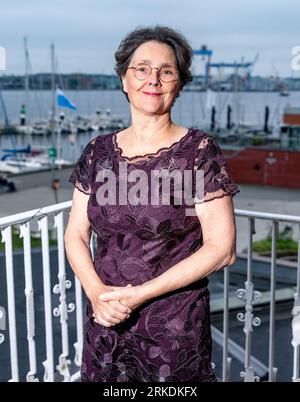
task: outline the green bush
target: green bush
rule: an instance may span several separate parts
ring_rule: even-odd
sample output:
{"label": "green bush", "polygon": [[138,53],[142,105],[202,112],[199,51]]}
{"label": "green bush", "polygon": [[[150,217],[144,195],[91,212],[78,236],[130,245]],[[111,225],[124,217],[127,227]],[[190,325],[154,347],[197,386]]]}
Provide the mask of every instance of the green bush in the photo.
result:
{"label": "green bush", "polygon": [[[12,229],[12,233],[13,251],[23,249],[23,238],[20,238],[20,232],[18,227],[13,226]],[[33,236],[31,236],[31,247],[34,248],[40,248],[41,246],[41,239]],[[51,239],[51,233],[49,230],[49,246],[53,246],[57,245],[57,241],[55,239]],[[5,244],[1,242],[0,243],[0,252],[4,252],[5,250]]]}
{"label": "green bush", "polygon": [[[296,255],[298,251],[298,245],[297,241],[293,240],[291,234],[291,229],[288,225],[279,233],[276,244],[277,251],[281,251],[288,252]],[[272,238],[270,232],[266,238],[258,241],[253,241],[253,251],[258,252],[271,252],[272,246]]]}

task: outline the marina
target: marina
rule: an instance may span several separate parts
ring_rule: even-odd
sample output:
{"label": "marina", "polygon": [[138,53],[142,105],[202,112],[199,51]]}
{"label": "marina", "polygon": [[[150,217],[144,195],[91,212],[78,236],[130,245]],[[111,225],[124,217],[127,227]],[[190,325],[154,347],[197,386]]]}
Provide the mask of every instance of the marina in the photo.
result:
{"label": "marina", "polygon": [[[216,138],[227,160],[228,166],[237,183],[292,188],[300,188],[299,172],[300,132],[300,106],[299,92],[291,92],[288,101],[277,92],[265,93],[239,93],[238,105],[235,92],[223,92],[213,93],[184,91],[174,105],[174,120],[188,127],[197,127],[206,131]],[[28,170],[40,171],[75,163],[87,142],[99,135],[121,130],[129,124],[128,104],[122,93],[117,91],[91,91],[69,92],[68,96],[76,101],[78,111],[57,112],[55,133],[51,133],[51,121],[45,118],[50,107],[51,92],[42,92],[38,94],[40,101],[37,106],[34,93],[29,90],[30,107],[27,108],[27,121],[37,122],[30,125],[18,126],[18,129],[11,127],[9,134],[3,131],[0,135],[1,154],[0,171],[7,175]],[[16,124],[19,118],[17,106],[20,93],[13,91],[3,91],[2,96],[6,104],[6,112],[12,123]],[[31,152],[12,155],[12,149],[27,149],[31,147]],[[207,103],[212,95],[215,99],[214,113]],[[228,111],[231,103],[233,109],[229,122]],[[40,133],[33,128],[40,124]],[[55,157],[51,156],[51,152],[55,152]],[[10,153],[2,151],[9,149]]]}
{"label": "marina", "polygon": [[[278,78],[277,71],[272,88],[269,92],[259,92],[259,87],[253,92],[248,92],[254,80],[252,76],[254,68],[259,58],[259,54],[250,62],[219,63],[214,60],[214,52],[204,44],[200,49],[193,50],[195,64],[199,65],[199,56],[204,67],[205,73],[202,77],[195,74],[192,82],[188,84],[175,104],[173,118],[182,125],[203,129],[215,137],[223,150],[230,170],[238,183],[294,188],[300,188],[298,172],[300,168],[300,102],[299,91],[290,92],[286,88],[286,81]],[[84,91],[69,91],[65,93],[62,89],[62,80],[57,71],[55,46],[52,42],[50,48],[51,60],[50,91],[32,90],[30,84],[32,80],[30,55],[28,47],[28,38],[24,37],[25,74],[23,91],[4,91],[0,80],[0,101],[2,112],[2,122],[0,117],[0,144],[2,151],[0,158],[0,173],[19,173],[59,167],[75,163],[82,150],[77,143],[84,138],[93,138],[99,135],[124,129],[130,124],[128,104],[120,90]],[[298,79],[288,81],[297,89]]]}

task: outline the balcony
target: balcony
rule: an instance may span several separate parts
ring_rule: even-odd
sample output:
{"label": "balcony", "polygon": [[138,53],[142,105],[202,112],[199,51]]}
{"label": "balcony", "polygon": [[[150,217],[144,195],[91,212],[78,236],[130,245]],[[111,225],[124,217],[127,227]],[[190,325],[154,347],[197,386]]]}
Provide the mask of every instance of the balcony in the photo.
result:
{"label": "balcony", "polygon": [[[247,382],[262,381],[274,382],[280,380],[299,382],[300,336],[300,216],[283,215],[235,209],[238,230],[236,234],[247,242],[247,252],[238,254],[237,263],[210,276],[213,349],[213,362],[219,381],[243,381]],[[80,366],[82,347],[84,296],[79,282],[75,277],[66,260],[63,235],[71,204],[70,201],[1,218],[0,225],[4,250],[0,255],[0,380],[17,382],[58,381],[71,382],[80,380]],[[298,254],[296,262],[283,262],[277,258],[277,241],[280,224],[292,224],[298,235]],[[253,241],[255,234],[263,228],[265,223],[271,227],[272,247],[270,258],[256,257],[253,251]],[[94,256],[95,237],[94,233],[91,239],[91,251]]]}

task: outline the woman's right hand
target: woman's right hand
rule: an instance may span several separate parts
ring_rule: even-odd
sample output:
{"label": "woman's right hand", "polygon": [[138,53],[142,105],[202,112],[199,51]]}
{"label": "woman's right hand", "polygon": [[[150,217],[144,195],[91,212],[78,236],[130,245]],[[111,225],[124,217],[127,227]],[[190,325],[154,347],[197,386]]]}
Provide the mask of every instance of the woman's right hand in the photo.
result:
{"label": "woman's right hand", "polygon": [[[118,324],[128,319],[133,310],[129,307],[116,300],[107,302],[99,301],[99,296],[104,293],[120,289],[121,287],[110,286],[104,285],[98,290],[94,291],[90,299],[92,305],[94,321],[106,327],[110,327],[114,325]],[[131,286],[130,284],[126,286]]]}

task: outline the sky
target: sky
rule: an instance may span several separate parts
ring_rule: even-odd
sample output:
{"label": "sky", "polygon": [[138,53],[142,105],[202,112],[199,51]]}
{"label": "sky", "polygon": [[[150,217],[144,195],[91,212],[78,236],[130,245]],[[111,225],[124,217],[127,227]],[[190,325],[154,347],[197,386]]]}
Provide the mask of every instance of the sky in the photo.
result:
{"label": "sky", "polygon": [[[300,45],[300,0],[186,0],[182,1],[174,0],[56,0],[49,1],[41,0],[0,0],[0,45],[6,49],[6,74],[24,74],[25,68],[23,38],[27,36],[31,64],[33,73],[50,71],[50,43],[54,41],[58,73],[114,73],[114,54],[122,38],[136,27],[160,24],[179,30],[189,41],[194,49],[198,49],[204,44],[213,51],[212,62],[253,61],[259,55],[252,71],[252,75],[275,76],[300,76],[300,72],[294,72],[291,67],[292,55],[292,48]],[[195,56],[193,64],[193,73],[204,74],[204,62],[200,56]]]}

